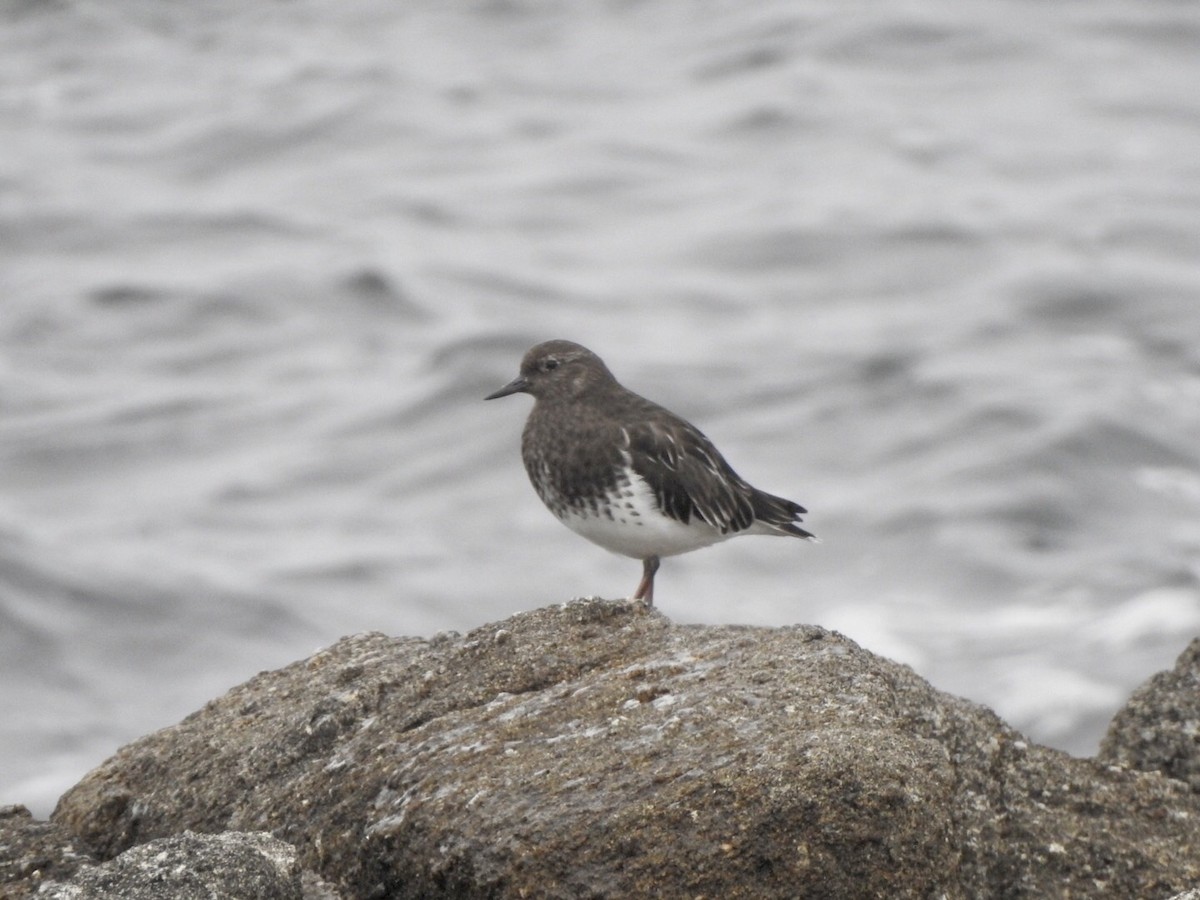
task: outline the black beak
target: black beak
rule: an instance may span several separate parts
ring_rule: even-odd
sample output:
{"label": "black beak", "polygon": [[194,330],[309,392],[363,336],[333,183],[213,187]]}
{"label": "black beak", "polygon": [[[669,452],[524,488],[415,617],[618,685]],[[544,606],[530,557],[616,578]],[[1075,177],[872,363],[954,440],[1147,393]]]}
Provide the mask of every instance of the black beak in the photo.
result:
{"label": "black beak", "polygon": [[529,386],[528,382],[523,376],[519,376],[498,390],[486,396],[483,400],[489,400],[496,399],[516,393],[521,392],[526,392]]}

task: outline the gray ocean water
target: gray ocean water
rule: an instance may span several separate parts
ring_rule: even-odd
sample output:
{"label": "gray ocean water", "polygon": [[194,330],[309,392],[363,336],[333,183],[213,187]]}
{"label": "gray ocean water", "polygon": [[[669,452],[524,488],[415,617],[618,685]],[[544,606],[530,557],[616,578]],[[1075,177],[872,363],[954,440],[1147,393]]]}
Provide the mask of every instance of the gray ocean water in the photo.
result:
{"label": "gray ocean water", "polygon": [[428,636],[580,595],[628,596],[640,566],[591,546],[554,522],[527,485],[517,445],[529,398],[479,399],[514,376],[521,352],[542,338],[569,337],[600,353],[623,382],[697,422],[751,482],[804,503],[822,545],[749,537],[663,563],[656,601],[677,622],[820,623],[912,666],[939,687],[990,705],[1036,740],[1088,755],[1130,689],[1171,661],[1200,630],[1200,20],[1195,4],[1150,0],[1033,3],[639,0],[592,2],[309,0],[184,4],[8,0],[0,11],[0,799],[47,813],[60,793],[124,742],[176,720],[239,681],[363,629]]}

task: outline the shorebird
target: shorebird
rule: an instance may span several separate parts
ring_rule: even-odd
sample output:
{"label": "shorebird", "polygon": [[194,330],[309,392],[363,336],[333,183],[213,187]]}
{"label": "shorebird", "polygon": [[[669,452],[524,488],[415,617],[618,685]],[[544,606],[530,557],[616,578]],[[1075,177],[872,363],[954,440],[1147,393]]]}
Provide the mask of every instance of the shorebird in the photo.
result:
{"label": "shorebird", "polygon": [[632,598],[653,606],[654,580],[661,558],[689,552],[743,534],[790,536],[815,541],[815,536],[798,525],[804,506],[757,489],[740,477],[703,433],[679,416],[623,387],[598,356],[579,344],[561,339],[537,344],[524,355],[518,377],[483,399],[490,400],[518,393],[529,393],[535,401],[522,434],[522,459],[537,495],[555,516],[572,530],[609,551],[642,560],[644,572]]}

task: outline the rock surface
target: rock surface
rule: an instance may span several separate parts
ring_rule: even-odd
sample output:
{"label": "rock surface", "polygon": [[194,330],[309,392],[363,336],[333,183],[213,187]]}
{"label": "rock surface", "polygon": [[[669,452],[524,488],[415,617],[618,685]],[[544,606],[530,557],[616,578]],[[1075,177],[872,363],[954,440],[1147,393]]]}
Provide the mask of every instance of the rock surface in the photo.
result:
{"label": "rock surface", "polygon": [[1193,791],[1200,793],[1200,639],[1195,639],[1181,655],[1172,669],[1155,675],[1136,690],[1111,723],[1099,753],[1100,759],[1143,771],[1156,771],[1189,784]]}
{"label": "rock surface", "polygon": [[242,900],[302,900],[301,877],[294,848],[266,834],[227,833],[216,835],[201,835],[186,831],[179,835],[154,841],[131,849],[106,864],[81,867],[68,882],[51,882],[37,896],[55,900],[212,900],[216,898],[238,898]]}
{"label": "rock surface", "polygon": [[241,900],[343,900],[340,895],[313,873],[299,869],[294,848],[267,835],[226,832],[219,835],[198,835],[188,832],[132,848],[106,864],[80,849],[74,836],[60,825],[35,820],[23,806],[0,807],[0,900],[26,900],[35,896],[57,900],[146,900],[235,897]]}
{"label": "rock surface", "polygon": [[68,877],[83,865],[92,861],[93,857],[78,846],[78,842],[66,828],[56,824],[34,820],[28,809],[22,806],[0,807],[0,900],[24,900],[34,894],[47,881]]}
{"label": "rock surface", "polygon": [[589,600],[519,615],[473,632],[424,640],[370,634],[348,638],[304,661],[258,676],[174,726],[128,745],[64,796],[52,817],[101,858],[182,832],[266,831],[296,847],[301,864],[337,884],[345,897],[612,897],[1165,898],[1200,884],[1200,798],[1179,780],[1077,758],[1031,744],[982,707],[936,691],[907,668],[874,656],[841,636],[820,629],[680,626],[631,604]]}

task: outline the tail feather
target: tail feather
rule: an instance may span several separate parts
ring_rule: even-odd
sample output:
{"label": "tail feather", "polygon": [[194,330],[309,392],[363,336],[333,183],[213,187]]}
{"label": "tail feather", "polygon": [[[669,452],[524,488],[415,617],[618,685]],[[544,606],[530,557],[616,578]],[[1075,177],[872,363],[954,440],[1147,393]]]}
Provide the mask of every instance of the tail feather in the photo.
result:
{"label": "tail feather", "polygon": [[798,526],[801,515],[807,513],[806,509],[798,503],[757,490],[752,498],[752,503],[756,521],[774,533],[790,535],[815,542],[819,540],[814,534]]}

